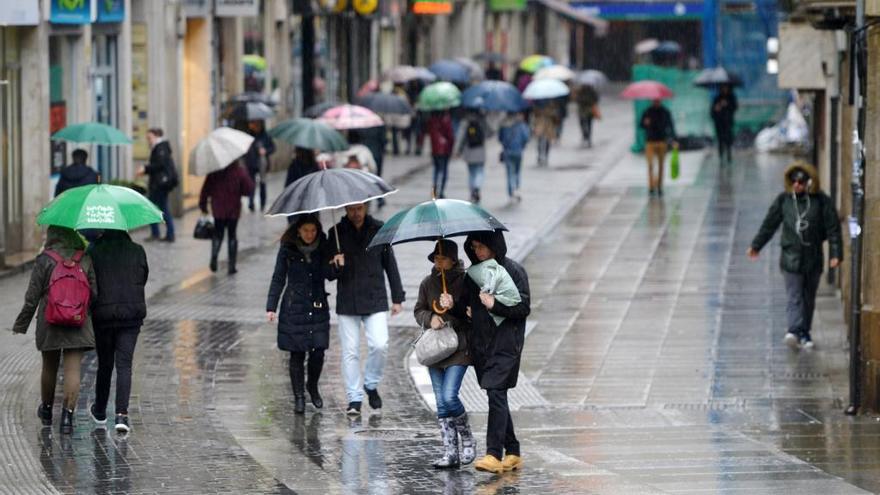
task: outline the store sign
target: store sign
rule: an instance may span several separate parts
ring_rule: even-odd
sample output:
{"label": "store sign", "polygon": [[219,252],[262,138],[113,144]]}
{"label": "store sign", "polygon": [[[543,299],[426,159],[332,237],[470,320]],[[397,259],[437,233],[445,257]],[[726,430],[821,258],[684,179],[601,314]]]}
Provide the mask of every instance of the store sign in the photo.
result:
{"label": "store sign", "polygon": [[524,11],[526,8],[526,0],[489,0],[489,8],[491,12],[514,11]]}
{"label": "store sign", "polygon": [[39,0],[0,0],[0,26],[12,26],[39,25],[40,19]]}
{"label": "store sign", "polygon": [[125,17],[125,4],[124,0],[97,0],[98,9],[97,22],[100,23],[119,23],[124,21]]}
{"label": "store sign", "polygon": [[209,15],[210,11],[210,4],[209,0],[183,0],[183,9],[186,17],[205,17]]}
{"label": "store sign", "polygon": [[644,20],[648,21],[659,20],[669,20],[702,19],[705,10],[703,1],[673,2],[668,1],[650,2],[619,2],[573,1],[570,6],[588,15],[608,20],[626,20],[633,21]]}
{"label": "store sign", "polygon": [[443,14],[452,14],[452,4],[451,0],[415,0],[413,3],[413,13],[416,14],[432,15]]}
{"label": "store sign", "polygon": [[49,22],[57,24],[89,24],[95,21],[97,17],[97,5],[93,2],[101,0],[51,0]]}
{"label": "store sign", "polygon": [[358,14],[364,15],[368,15],[373,13],[377,10],[378,6],[378,0],[352,0],[354,9]]}
{"label": "store sign", "polygon": [[216,0],[215,9],[215,15],[218,17],[253,17],[259,15],[259,0]]}

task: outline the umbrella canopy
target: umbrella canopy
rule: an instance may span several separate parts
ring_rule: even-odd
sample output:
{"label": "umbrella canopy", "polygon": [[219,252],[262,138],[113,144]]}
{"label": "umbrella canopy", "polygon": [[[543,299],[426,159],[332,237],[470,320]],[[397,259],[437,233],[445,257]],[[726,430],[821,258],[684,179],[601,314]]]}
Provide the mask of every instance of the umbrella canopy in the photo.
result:
{"label": "umbrella canopy", "polygon": [[337,130],[362,129],[383,126],[384,122],[377,114],[367,108],[357,105],[345,104],[330,109],[324,112],[319,119]]}
{"label": "umbrella canopy", "polygon": [[657,48],[660,44],[658,40],[653,38],[649,38],[641,41],[636,44],[633,51],[637,54],[645,54],[649,53]]}
{"label": "umbrella canopy", "polygon": [[323,102],[311,106],[304,110],[303,115],[305,117],[314,119],[319,117],[328,110],[335,107],[342,105],[344,103],[336,102]]}
{"label": "umbrella canopy", "polygon": [[429,85],[420,92],[417,105],[418,108],[425,111],[436,111],[449,109],[460,105],[461,101],[461,93],[456,86],[448,82],[437,82]]}
{"label": "umbrella canopy", "polygon": [[394,244],[413,241],[425,241],[463,235],[479,231],[507,230],[507,228],[490,213],[477,205],[466,201],[453,199],[433,199],[399,212],[386,221],[373,238],[369,247],[385,244]]}
{"label": "umbrella canopy", "polygon": [[315,120],[302,118],[295,118],[283,122],[269,130],[269,135],[292,146],[315,150],[330,151],[340,151],[348,148],[348,143],[340,133],[323,122]]}
{"label": "umbrella canopy", "polygon": [[661,99],[668,99],[674,96],[673,92],[666,86],[660,82],[649,80],[638,81],[627,86],[621,94],[621,98],[630,99],[654,100]]}
{"label": "umbrella canopy", "polygon": [[523,97],[530,100],[550,99],[565,96],[570,93],[569,87],[561,81],[554,79],[543,79],[539,80],[532,80],[523,92]]}
{"label": "umbrella canopy", "polygon": [[247,152],[254,140],[253,136],[241,131],[227,127],[221,127],[212,131],[195,146],[190,154],[190,160],[191,172],[195,175],[205,175],[224,168],[242,156]]}
{"label": "umbrella canopy", "polygon": [[236,120],[244,120],[248,121],[265,120],[274,117],[275,113],[271,107],[265,103],[256,101],[250,101],[244,102],[235,103],[230,112],[230,116]]}
{"label": "umbrella canopy", "polygon": [[258,102],[266,104],[271,106],[275,105],[275,103],[270,96],[265,94],[253,91],[246,91],[248,92],[241,93],[232,97],[229,101],[233,103],[246,102]]}
{"label": "umbrella canopy", "polygon": [[383,115],[410,115],[412,112],[412,106],[401,96],[394,94],[374,92],[358,99],[357,103],[362,106],[369,109],[378,114]]}
{"label": "umbrella canopy", "polygon": [[515,86],[505,81],[483,81],[467,89],[462,95],[462,106],[469,108],[477,108],[489,111],[494,111],[515,112],[524,110],[528,105],[527,101],[525,100]]}
{"label": "umbrella canopy", "polygon": [[337,164],[344,167],[348,163],[349,157],[354,156],[362,166],[366,166],[371,171],[377,170],[377,165],[374,157],[369,148],[361,144],[353,144],[347,150],[336,152],[333,161]]}
{"label": "umbrella canopy", "polygon": [[268,216],[288,216],[344,207],[349,205],[362,203],[389,195],[397,191],[376,175],[356,169],[342,168],[321,170],[307,175],[288,185],[268,210]]}
{"label": "umbrella canopy", "polygon": [[420,80],[428,82],[434,82],[438,77],[423,67],[418,67],[406,65],[400,65],[392,68],[385,73],[385,78],[390,80],[396,84],[403,84],[415,80]]}
{"label": "umbrella canopy", "polygon": [[537,71],[534,76],[534,80],[547,79],[554,79],[562,81],[569,81],[575,78],[576,75],[574,71],[565,66],[556,64],[554,65],[542,68]]}
{"label": "umbrella canopy", "polygon": [[480,64],[469,58],[463,57],[458,57],[453,60],[464,66],[469,70],[470,81],[479,81],[485,79],[485,74],[483,69]]}
{"label": "umbrella canopy", "polygon": [[267,68],[267,64],[266,60],[262,56],[255,54],[247,54],[242,57],[242,61],[244,65],[250,66],[258,70],[264,70]]}
{"label": "umbrella canopy", "polygon": [[501,53],[488,51],[476,54],[471,57],[475,60],[481,61],[489,63],[498,63],[498,64],[507,62],[507,57]]}
{"label": "umbrella canopy", "polygon": [[606,76],[601,72],[597,70],[586,70],[577,74],[574,81],[577,84],[585,86],[591,86],[595,88],[599,88],[607,84],[608,80]]}
{"label": "umbrella canopy", "polygon": [[470,69],[456,60],[439,60],[427,68],[440,79],[438,80],[456,83],[466,83],[470,81]]}
{"label": "umbrella canopy", "polygon": [[519,68],[530,73],[536,73],[539,69],[553,65],[553,59],[547,56],[538,54],[534,54],[526,57],[519,63]]}
{"label": "umbrella canopy", "polygon": [[379,91],[380,88],[379,83],[376,79],[370,79],[362,85],[356,93],[356,97],[360,98],[374,92]]}
{"label": "umbrella canopy", "polygon": [[123,145],[132,144],[132,140],[117,128],[102,123],[94,122],[87,122],[67,126],[52,135],[50,139],[55,140],[79,143],[91,143],[103,145]]}
{"label": "umbrella canopy", "polygon": [[37,218],[37,224],[62,226],[74,229],[94,229],[129,230],[146,225],[164,222],[162,211],[141,194],[129,188],[103,184],[94,184],[69,189],[57,197],[42,209]]}
{"label": "umbrella canopy", "polygon": [[712,87],[726,85],[738,86],[742,84],[742,80],[738,76],[722,67],[715,67],[717,68],[706,69],[702,70],[695,79],[694,82],[695,86]]}
{"label": "umbrella canopy", "polygon": [[674,41],[664,41],[659,43],[657,47],[652,50],[651,49],[651,53],[657,54],[672,55],[680,53],[682,49],[680,44]]}

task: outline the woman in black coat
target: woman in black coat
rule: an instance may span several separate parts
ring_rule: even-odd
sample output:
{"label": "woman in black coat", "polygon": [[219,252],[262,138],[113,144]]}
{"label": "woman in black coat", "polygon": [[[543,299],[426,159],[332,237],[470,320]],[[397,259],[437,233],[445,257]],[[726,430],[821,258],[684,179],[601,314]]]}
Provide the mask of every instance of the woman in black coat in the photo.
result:
{"label": "woman in black coat", "polygon": [[[471,330],[468,336],[469,350],[480,386],[485,389],[488,397],[489,411],[487,425],[487,455],[477,461],[474,466],[479,470],[498,473],[520,469],[522,465],[519,442],[516,438],[507,398],[507,390],[516,387],[525,335],[526,318],[530,313],[530,292],[527,273],[521,265],[506,257],[507,248],[502,232],[477,232],[468,236],[464,244],[464,250],[473,265],[492,258],[508,272],[520,294],[521,301],[513,306],[507,306],[495,300],[493,295],[484,292],[470,277],[466,277],[461,295],[455,301],[450,294],[441,294],[440,301],[441,306],[448,308],[453,316],[470,320]],[[494,323],[493,315],[505,317],[500,326]]]}
{"label": "woman in black coat", "polygon": [[[289,367],[291,382],[295,400],[294,409],[297,414],[304,414],[305,406],[304,392],[307,387],[313,405],[317,408],[324,406],[317,385],[323,367],[324,351],[329,345],[330,316],[325,281],[336,278],[336,267],[345,264],[342,255],[336,255],[324,235],[318,218],[313,215],[305,215],[300,217],[290,226],[282,237],[267,300],[267,316],[269,323],[278,320],[278,348],[291,353]],[[304,368],[306,353],[308,353],[308,385],[304,384]],[[279,300],[282,306],[278,310]]]}

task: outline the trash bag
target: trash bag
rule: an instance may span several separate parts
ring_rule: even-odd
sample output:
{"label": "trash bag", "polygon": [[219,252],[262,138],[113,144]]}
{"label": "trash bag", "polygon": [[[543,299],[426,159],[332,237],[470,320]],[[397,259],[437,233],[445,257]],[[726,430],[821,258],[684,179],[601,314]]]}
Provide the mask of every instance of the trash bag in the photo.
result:
{"label": "trash bag", "polygon": [[198,220],[195,226],[193,235],[195,239],[212,239],[214,235],[214,231],[215,227],[213,218],[209,216],[201,216]]}

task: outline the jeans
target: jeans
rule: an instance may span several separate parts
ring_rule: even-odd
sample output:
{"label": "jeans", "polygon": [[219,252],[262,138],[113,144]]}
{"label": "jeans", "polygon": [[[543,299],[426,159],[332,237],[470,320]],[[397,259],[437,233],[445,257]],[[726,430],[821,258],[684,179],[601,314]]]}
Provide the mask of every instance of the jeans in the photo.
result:
{"label": "jeans", "polygon": [[109,398],[112,374],[115,366],[116,370],[116,387],[115,410],[116,414],[128,414],[128,410],[131,387],[131,379],[133,355],[140,330],[140,326],[130,327],[106,328],[95,326],[95,340],[98,359],[98,366],[95,389],[95,409],[99,412],[105,412]]}
{"label": "jeans", "polygon": [[[168,198],[169,192],[165,191],[156,191],[151,194],[149,199],[162,211],[164,221],[166,225],[166,237],[170,239],[175,239],[175,234],[173,218],[170,213],[168,202]],[[150,224],[151,236],[155,238],[160,237],[159,224]]]}
{"label": "jeans", "polygon": [[815,308],[815,299],[821,277],[821,272],[817,272],[804,274],[787,272],[783,271],[787,297],[786,311],[788,331],[799,337],[809,337]]}
{"label": "jeans", "polygon": [[509,410],[507,395],[507,389],[489,389],[487,391],[489,409],[486,440],[487,446],[487,453],[492,455],[501,460],[505,452],[511,455],[520,455],[520,445],[516,437],[512,420]]}
{"label": "jeans", "polygon": [[433,184],[434,192],[437,198],[443,198],[448,176],[448,171],[449,155],[432,155],[433,165],[434,165],[433,180]]}
{"label": "jeans", "polygon": [[583,140],[588,143],[591,143],[592,126],[593,120],[593,116],[580,117],[580,125],[582,133]]}
{"label": "jeans", "polygon": [[459,398],[459,392],[463,378],[467,370],[467,366],[461,365],[454,365],[444,368],[429,367],[428,369],[432,384],[436,401],[438,418],[443,418],[456,417],[461,415],[466,411]]}
{"label": "jeans", "polygon": [[367,341],[368,353],[363,378],[364,387],[371,390],[376,389],[383,374],[388,344],[388,328],[386,311],[367,315],[339,315],[338,322],[342,352],[342,369],[346,390],[346,394],[349,402],[363,402],[363,391],[360,385],[361,378],[360,365],[360,326],[363,321]]}
{"label": "jeans", "polygon": [[521,179],[521,173],[522,155],[505,152],[504,155],[504,160],[507,172],[508,195],[512,197],[516,191],[520,189]]}
{"label": "jeans", "polygon": [[469,187],[471,192],[478,191],[482,188],[485,172],[484,162],[476,162],[474,163],[468,163],[469,179]]}
{"label": "jeans", "polygon": [[251,178],[257,187],[255,191],[249,197],[248,207],[252,210],[256,209],[254,200],[258,189],[261,210],[264,210],[266,206],[267,194],[265,179],[265,174],[261,171],[248,168],[248,172]]}
{"label": "jeans", "polygon": [[537,145],[538,155],[538,166],[544,167],[548,165],[549,157],[549,152],[551,143],[549,139],[543,137],[539,137]]}

